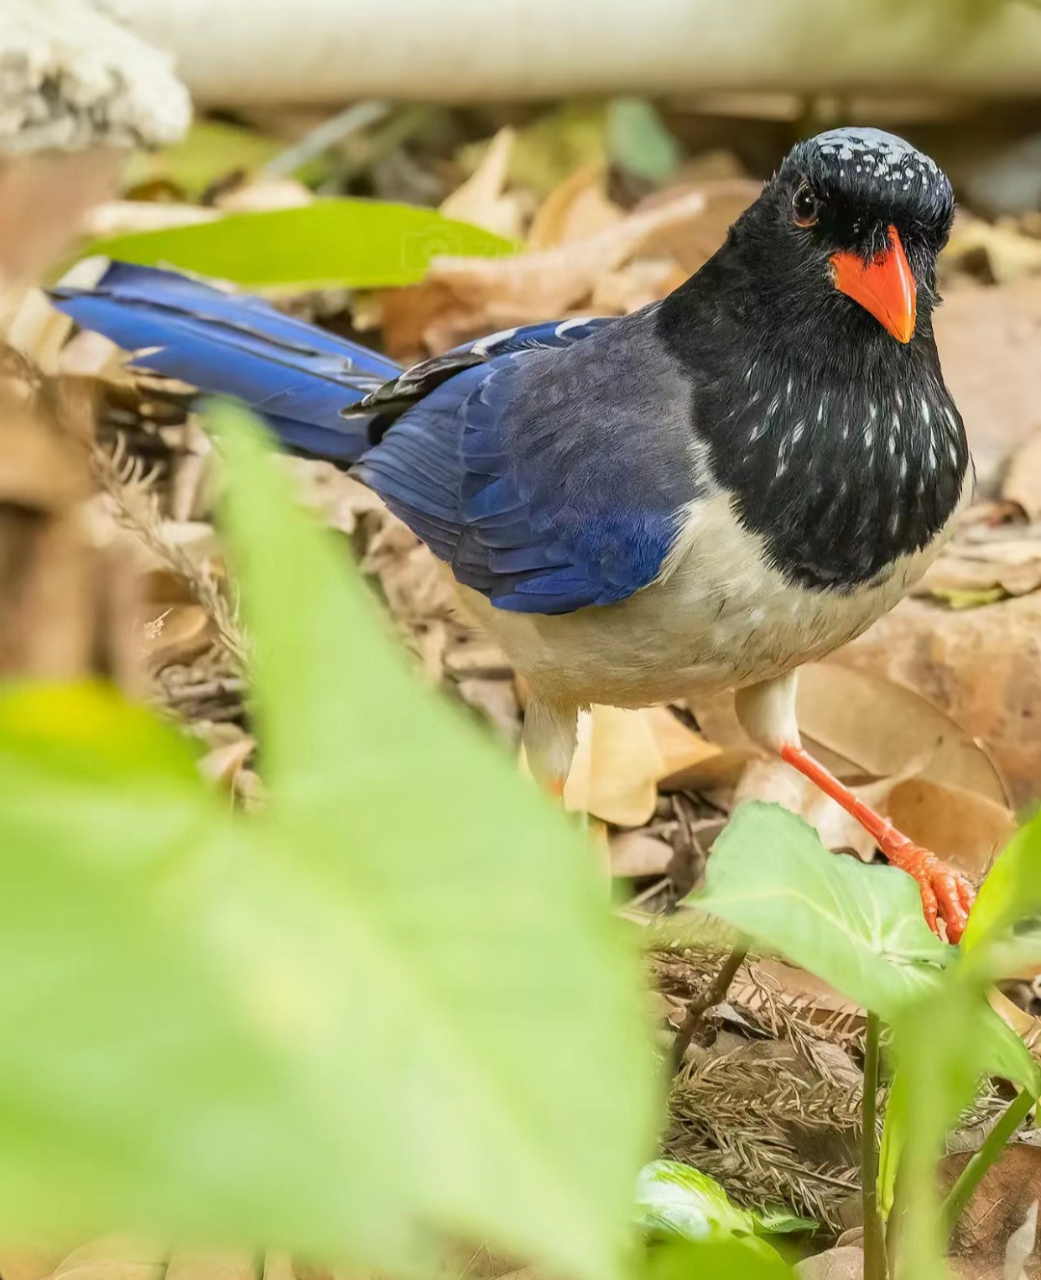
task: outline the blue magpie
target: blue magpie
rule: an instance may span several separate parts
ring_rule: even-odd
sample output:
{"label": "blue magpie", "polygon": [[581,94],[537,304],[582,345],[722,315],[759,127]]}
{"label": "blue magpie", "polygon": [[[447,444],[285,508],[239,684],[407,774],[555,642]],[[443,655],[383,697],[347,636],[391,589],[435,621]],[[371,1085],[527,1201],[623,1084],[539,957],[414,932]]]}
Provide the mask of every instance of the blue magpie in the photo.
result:
{"label": "blue magpie", "polygon": [[111,262],[93,288],[58,287],[53,302],[80,324],[137,353],[137,366],[242,400],[264,415],[287,449],[349,468],[449,566],[467,607],[497,637],[530,688],[523,738],[533,773],[559,792],[573,760],[578,710],[593,702],[633,707],[736,688],[738,714],[751,737],[809,777],[864,824],[890,862],[916,877],[929,923],[958,941],[973,897],[970,882],[889,826],[802,748],[794,711],[796,669],[854,638],[900,599],[937,553],[973,486],[962,420],[944,385],[932,330],[936,262],[955,214],[951,184],[933,161],[896,136],[869,128],[843,128],[798,143],[708,263],[664,300],[623,318],[576,318],[503,331],[403,370],[380,354],[281,314],[266,304],[166,271]]}

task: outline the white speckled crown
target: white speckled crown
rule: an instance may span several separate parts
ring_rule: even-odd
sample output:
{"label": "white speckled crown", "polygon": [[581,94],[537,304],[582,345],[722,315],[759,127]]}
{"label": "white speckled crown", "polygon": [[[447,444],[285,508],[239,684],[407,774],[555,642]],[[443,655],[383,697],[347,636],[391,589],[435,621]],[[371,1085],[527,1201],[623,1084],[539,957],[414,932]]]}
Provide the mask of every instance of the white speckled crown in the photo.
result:
{"label": "white speckled crown", "polygon": [[807,150],[814,150],[822,157],[827,157],[838,164],[839,172],[865,173],[880,181],[896,184],[906,191],[915,177],[927,183],[942,175],[940,169],[932,159],[898,136],[873,128],[841,128],[819,134],[804,145]]}

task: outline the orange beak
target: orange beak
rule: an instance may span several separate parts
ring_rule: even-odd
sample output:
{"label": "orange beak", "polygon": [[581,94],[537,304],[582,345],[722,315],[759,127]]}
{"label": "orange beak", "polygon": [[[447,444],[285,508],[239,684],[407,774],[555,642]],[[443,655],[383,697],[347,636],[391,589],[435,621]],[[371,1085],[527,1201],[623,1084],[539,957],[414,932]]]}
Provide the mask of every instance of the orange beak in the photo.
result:
{"label": "orange beak", "polygon": [[835,286],[862,306],[898,341],[907,344],[914,334],[916,319],[916,284],[895,226],[889,226],[889,248],[881,251],[867,265],[858,254],[843,252],[835,253],[830,258]]}

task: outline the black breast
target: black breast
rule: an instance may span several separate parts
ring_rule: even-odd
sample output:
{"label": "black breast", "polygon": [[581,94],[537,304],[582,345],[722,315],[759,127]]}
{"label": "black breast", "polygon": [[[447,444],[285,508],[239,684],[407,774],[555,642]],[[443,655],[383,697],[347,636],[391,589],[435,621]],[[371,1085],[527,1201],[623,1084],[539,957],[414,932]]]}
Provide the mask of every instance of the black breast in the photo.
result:
{"label": "black breast", "polygon": [[846,379],[766,356],[751,360],[742,373],[732,367],[696,382],[693,428],[707,446],[714,477],[731,491],[743,524],[763,537],[771,561],[794,584],[813,589],[848,591],[872,581],[899,557],[926,547],[946,525],[961,495],[969,458],[962,422],[942,382],[934,352],[919,352],[919,358],[901,360],[893,378],[851,373]]}

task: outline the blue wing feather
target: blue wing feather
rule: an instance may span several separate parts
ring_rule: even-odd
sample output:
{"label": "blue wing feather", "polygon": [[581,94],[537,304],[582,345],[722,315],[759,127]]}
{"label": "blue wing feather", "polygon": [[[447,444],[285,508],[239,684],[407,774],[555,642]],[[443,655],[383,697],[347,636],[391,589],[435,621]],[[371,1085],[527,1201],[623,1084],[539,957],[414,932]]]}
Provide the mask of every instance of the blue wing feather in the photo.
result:
{"label": "blue wing feather", "polygon": [[[679,513],[694,494],[684,426],[665,420],[682,389],[653,336],[651,315],[543,323],[492,335],[405,371],[376,352],[288,317],[257,299],[238,297],[172,272],[114,263],[93,289],[58,288],[54,305],[138,355],[138,364],[212,392],[235,395],[265,415],[286,447],[348,465],[452,568],[458,579],[506,610],[552,614],[620,601],[655,579],[674,540]],[[373,448],[371,426],[394,419]]]}

